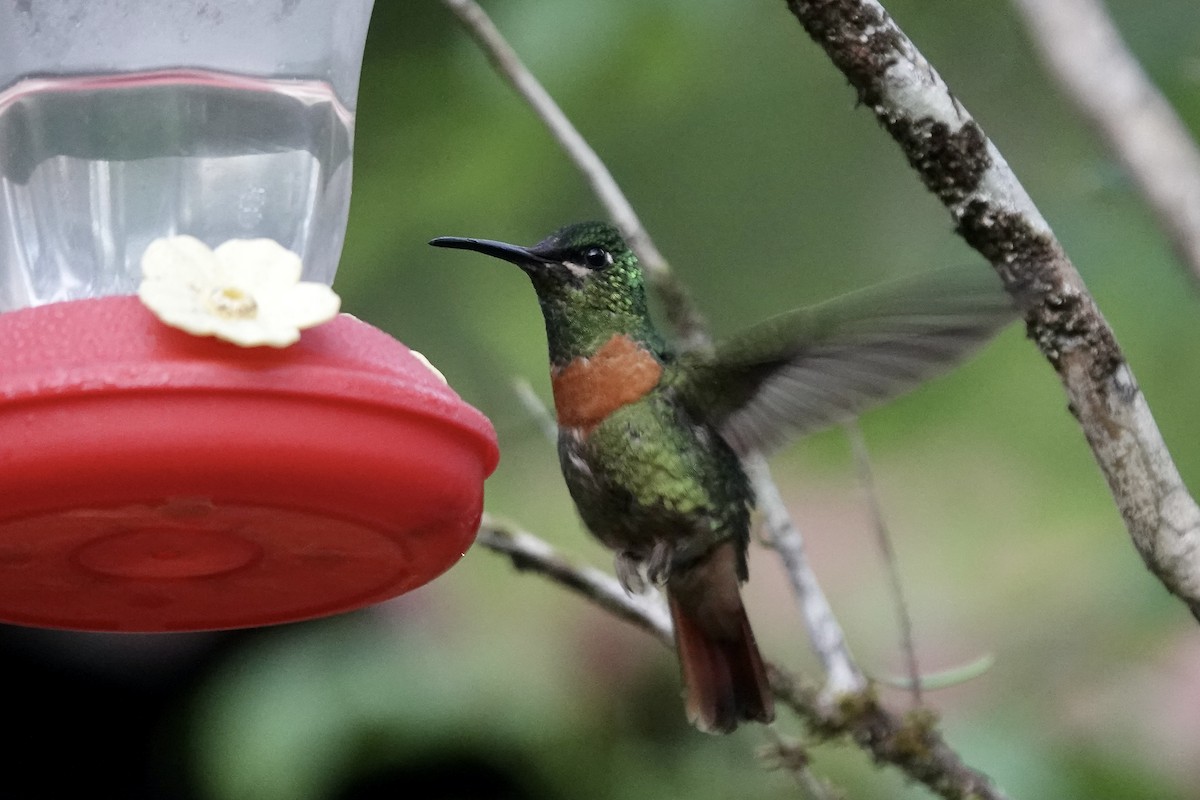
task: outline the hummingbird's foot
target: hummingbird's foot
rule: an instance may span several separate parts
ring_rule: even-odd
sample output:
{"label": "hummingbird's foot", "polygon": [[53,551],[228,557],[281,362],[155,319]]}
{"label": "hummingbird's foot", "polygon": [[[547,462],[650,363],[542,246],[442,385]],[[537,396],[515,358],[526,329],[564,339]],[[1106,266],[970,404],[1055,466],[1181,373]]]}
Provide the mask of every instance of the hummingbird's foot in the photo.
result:
{"label": "hummingbird's foot", "polygon": [[646,568],[647,576],[652,583],[660,587],[665,585],[674,559],[675,547],[670,543],[661,540],[656,542],[646,562]]}
{"label": "hummingbird's foot", "polygon": [[640,595],[646,592],[647,586],[641,571],[641,561],[636,554],[629,551],[618,551],[614,558],[614,567],[617,579],[628,595]]}

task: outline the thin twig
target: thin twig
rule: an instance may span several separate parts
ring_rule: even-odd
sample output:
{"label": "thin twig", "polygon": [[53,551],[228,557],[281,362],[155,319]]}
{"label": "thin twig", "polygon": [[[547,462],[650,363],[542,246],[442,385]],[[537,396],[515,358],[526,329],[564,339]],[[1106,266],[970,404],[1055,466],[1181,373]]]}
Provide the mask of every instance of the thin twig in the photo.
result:
{"label": "thin twig", "polygon": [[534,75],[528,70],[483,9],[473,0],[443,0],[463,24],[485,53],[497,71],[527,103],[583,175],[640,261],[663,301],[665,313],[686,347],[700,348],[707,345],[706,323],[692,302],[686,288],[674,276],[668,264],[605,164]]}
{"label": "thin twig", "polygon": [[1200,508],[1186,489],[1145,400],[1111,330],[1063,248],[993,143],[949,90],[943,80],[876,0],[787,0],[788,7],[854,87],[860,99],[898,143],[921,179],[949,210],[963,239],[988,259],[1024,313],[1029,334],[1060,377],[1070,402],[1137,548],[1151,571],[1200,618]]}
{"label": "thin twig", "polygon": [[515,378],[513,382],[513,389],[522,405],[538,425],[540,431],[551,443],[556,443],[558,436],[558,426],[556,418],[542,401],[528,380],[524,378]]}
{"label": "thin twig", "polygon": [[899,571],[898,562],[891,535],[879,499],[867,446],[860,426],[856,419],[843,424],[850,442],[859,478],[872,518],[872,526],[892,592],[900,636],[900,647],[905,657],[913,705],[918,708],[923,704],[922,691],[922,679],[917,657],[911,617]]}
{"label": "thin twig", "polygon": [[759,454],[753,454],[743,462],[751,479],[759,506],[763,513],[770,545],[779,555],[789,579],[808,633],[808,638],[826,673],[826,692],[832,696],[862,692],[867,686],[867,681],[853,659],[838,621],[808,561],[802,535],[788,513],[777,487],[771,479],[765,458]]}
{"label": "thin twig", "polygon": [[673,629],[667,605],[656,591],[644,594],[632,594],[625,591],[616,578],[596,568],[574,564],[542,539],[511,524],[501,522],[489,515],[485,515],[478,530],[477,543],[491,550],[508,556],[517,569],[536,572],[580,594],[607,611],[649,632],[666,645],[673,646]]}
{"label": "thin twig", "polygon": [[840,800],[845,795],[835,790],[826,782],[815,775],[810,768],[810,756],[803,741],[781,735],[775,726],[765,726],[764,730],[771,742],[760,751],[760,758],[766,762],[769,768],[787,770],[794,778],[802,800]]}
{"label": "thin twig", "polygon": [[[843,694],[832,703],[825,692],[797,675],[769,662],[767,668],[775,698],[802,718],[814,736],[827,742],[849,737],[879,761],[893,765],[943,798],[1001,800],[1006,796],[993,785],[987,776],[966,765],[937,732],[933,715],[917,711],[901,717],[884,708],[869,689],[853,694]],[[596,569],[572,563],[539,537],[485,515],[476,540],[481,546],[507,556],[517,569],[537,573],[576,593],[618,617],[646,631],[667,646],[674,646],[669,614],[659,595],[627,595],[614,577]]]}
{"label": "thin twig", "polygon": [[[657,276],[656,287],[664,299],[669,321],[688,347],[707,347],[710,341],[702,316],[695,310],[683,285],[677,281],[610,172],[537,79],[525,66],[482,9],[472,0],[443,0],[465,25],[498,71],[515,89],[550,130],[571,159],[586,176],[598,197],[651,274]],[[813,573],[805,568],[804,574],[793,577],[793,585],[803,585],[806,589],[798,598],[802,604],[811,603],[813,608],[805,611],[805,617],[822,620],[818,629],[822,636],[812,640],[819,652],[828,646],[836,648],[822,655],[823,662],[834,665],[828,679],[830,688],[854,690],[864,685],[862,677],[845,648],[843,634]],[[764,462],[759,474],[759,507],[769,519],[783,520],[794,529],[777,489],[764,490],[762,483],[771,481]]]}
{"label": "thin twig", "polygon": [[1130,52],[1101,2],[1094,0],[1014,0],[1043,59],[1066,92],[1115,153],[1153,211],[1182,261],[1189,267],[1195,280],[1200,280],[1200,150],[1184,124]]}

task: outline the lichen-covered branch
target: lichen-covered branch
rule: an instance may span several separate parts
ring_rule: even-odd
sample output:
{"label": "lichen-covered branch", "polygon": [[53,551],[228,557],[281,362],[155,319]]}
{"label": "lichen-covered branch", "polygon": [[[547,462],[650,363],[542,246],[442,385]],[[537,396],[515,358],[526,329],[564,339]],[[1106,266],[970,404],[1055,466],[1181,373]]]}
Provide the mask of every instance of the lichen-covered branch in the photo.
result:
{"label": "lichen-covered branch", "polygon": [[[831,699],[825,690],[774,664],[768,664],[768,673],[776,698],[800,717],[815,737],[828,741],[850,738],[881,763],[891,764],[938,795],[949,800],[1002,800],[1006,796],[983,774],[966,765],[938,733],[932,713],[923,710],[900,716],[883,707],[869,688]],[[614,577],[590,567],[576,565],[537,536],[485,515],[478,534],[477,544],[507,556],[517,569],[535,573],[553,581],[648,632],[668,646],[673,646],[671,623],[665,604],[657,594],[628,596]]]}
{"label": "lichen-covered branch", "polygon": [[851,83],[861,101],[893,137],[924,183],[948,208],[962,237],[991,263],[1024,313],[1029,335],[1059,375],[1070,402],[1138,550],[1150,570],[1200,618],[1200,508],[1185,488],[1142,394],[1112,332],[1057,239],[995,146],[877,0],[786,0],[790,10]]}
{"label": "lichen-covered branch", "polygon": [[1200,152],[1187,129],[1126,46],[1100,0],[1013,0],[1052,74],[1120,160],[1159,221],[1182,261],[1191,269],[1194,278],[1200,281]]}

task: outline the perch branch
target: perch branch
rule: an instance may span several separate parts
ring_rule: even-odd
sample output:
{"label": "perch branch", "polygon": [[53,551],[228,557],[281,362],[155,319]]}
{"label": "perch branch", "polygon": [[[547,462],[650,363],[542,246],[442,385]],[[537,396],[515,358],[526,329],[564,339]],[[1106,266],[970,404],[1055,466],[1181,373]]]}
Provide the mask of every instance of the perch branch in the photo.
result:
{"label": "perch branch", "polygon": [[876,0],[786,0],[790,10],[852,84],[860,100],[895,139],[924,183],[949,210],[961,236],[991,263],[1022,310],[1029,335],[1059,375],[1074,413],[1105,477],[1135,545],[1150,570],[1200,618],[1200,508],[1185,488],[1142,394],[1112,332],[1064,250],[996,147],[953,95],[939,75]]}
{"label": "perch branch", "polygon": [[[933,716],[921,710],[901,717],[883,707],[869,689],[830,700],[820,688],[770,662],[767,667],[775,697],[802,718],[813,735],[828,742],[848,737],[879,761],[891,764],[941,797],[953,799],[1003,800],[1004,796],[985,775],[964,764],[936,730]],[[669,647],[674,645],[669,615],[659,595],[628,596],[614,577],[591,567],[576,565],[539,537],[484,515],[477,539],[479,545],[508,557],[518,570],[536,573],[580,595],[618,617],[646,631]]]}
{"label": "perch branch", "polygon": [[1183,123],[1131,54],[1100,0],[1014,0],[1042,57],[1067,94],[1098,131],[1121,162],[1152,209],[1183,263],[1189,267],[1195,279],[1200,281],[1200,151]]}
{"label": "perch branch", "polygon": [[534,535],[485,515],[478,532],[477,543],[493,551],[507,556],[518,570],[535,572],[581,595],[612,614],[650,633],[669,646],[673,646],[673,628],[667,607],[658,592],[634,595],[626,592],[614,577],[596,568],[574,564],[543,540]]}

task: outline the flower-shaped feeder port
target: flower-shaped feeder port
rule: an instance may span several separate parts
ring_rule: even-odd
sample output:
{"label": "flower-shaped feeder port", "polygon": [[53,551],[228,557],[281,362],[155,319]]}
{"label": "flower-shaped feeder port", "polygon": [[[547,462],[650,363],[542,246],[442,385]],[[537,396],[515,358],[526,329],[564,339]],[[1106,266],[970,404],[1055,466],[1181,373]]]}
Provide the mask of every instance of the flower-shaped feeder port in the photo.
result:
{"label": "flower-shaped feeder port", "polygon": [[481,414],[463,402],[423,360],[391,337],[346,314],[311,329],[289,348],[238,346],[164,326],[136,297],[112,296],[27,308],[0,315],[0,621],[39,626],[103,631],[181,631],[255,626],[327,615],[387,599],[425,583],[454,564],[472,542],[482,507],[482,484],[498,460],[494,430]]}
{"label": "flower-shaped feeder port", "polygon": [[262,346],[287,347],[300,339],[300,330],[331,320],[339,311],[340,299],[326,284],[301,281],[302,265],[300,257],[269,238],[229,240],[213,250],[192,236],[163,237],[152,241],[142,258],[143,279],[138,290],[139,297],[164,323],[199,336],[214,336],[245,347]]}

